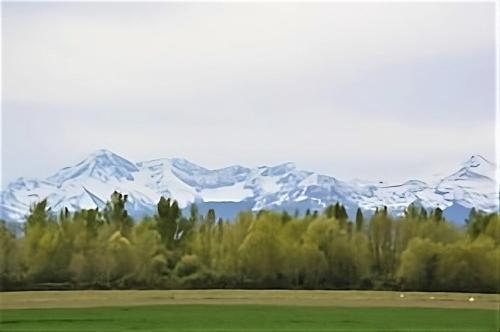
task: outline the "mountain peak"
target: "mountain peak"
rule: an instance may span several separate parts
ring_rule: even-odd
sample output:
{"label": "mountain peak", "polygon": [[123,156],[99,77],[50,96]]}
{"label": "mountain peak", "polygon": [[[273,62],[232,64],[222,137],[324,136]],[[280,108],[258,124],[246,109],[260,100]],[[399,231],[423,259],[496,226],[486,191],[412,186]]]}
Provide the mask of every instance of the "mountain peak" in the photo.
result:
{"label": "mountain peak", "polygon": [[[181,158],[161,159],[134,163],[106,149],[100,149],[91,153],[78,163],[62,169],[51,177],[41,180],[20,179],[12,183],[1,193],[0,218],[12,220],[22,220],[29,211],[30,204],[46,197],[50,206],[57,209],[67,206],[73,210],[81,208],[94,208],[102,205],[115,189],[128,194],[130,199],[128,208],[133,215],[151,214],[160,196],[172,197],[180,202],[180,207],[185,207],[190,203],[196,201],[206,207],[219,205],[228,212],[240,209],[320,209],[338,201],[351,208],[358,206],[369,211],[386,204],[395,213],[401,212],[412,202],[419,201],[425,208],[446,207],[458,202],[464,206],[472,206],[485,211],[497,210],[498,193],[494,180],[496,166],[480,155],[473,155],[464,163],[459,165],[459,170],[430,185],[416,179],[392,185],[370,181],[342,181],[330,176],[299,169],[294,163],[288,162],[276,165],[250,168],[235,165],[217,169],[208,169]],[[227,205],[229,201],[237,205]]]}
{"label": "mountain peak", "polygon": [[263,175],[276,176],[282,175],[286,173],[296,169],[297,168],[295,163],[291,162],[287,162],[273,166],[265,166],[261,168],[264,170],[261,174]]}
{"label": "mountain peak", "polygon": [[493,179],[495,178],[495,173],[498,167],[493,163],[489,161],[481,155],[472,155],[466,162],[462,164],[462,168],[457,173],[470,173],[470,172]]}
{"label": "mountain peak", "polygon": [[478,167],[481,165],[489,165],[494,166],[494,164],[482,156],[478,154],[474,155],[473,155],[465,162],[463,164],[464,167]]}
{"label": "mountain peak", "polygon": [[119,179],[125,178],[128,180],[133,180],[131,173],[136,172],[139,170],[135,164],[116,154],[106,149],[100,149],[91,153],[82,161],[72,167],[68,167],[64,168],[49,178],[50,181],[60,184],[68,180],[84,177],[89,177],[96,178],[103,181],[107,181],[112,178]]}
{"label": "mountain peak", "polygon": [[195,164],[186,159],[182,158],[171,158],[170,161],[172,165],[173,166],[184,171],[189,172],[208,172],[209,170],[205,168]]}
{"label": "mountain peak", "polygon": [[137,166],[133,163],[111,151],[106,149],[99,149],[90,154],[81,162],[76,165],[87,164],[92,164],[99,167],[116,167],[124,169],[128,171],[133,172],[138,170]]}
{"label": "mountain peak", "polygon": [[87,158],[86,159],[92,158],[96,158],[109,157],[118,156],[118,155],[111,151],[107,149],[101,148],[103,149],[98,149],[89,154]]}

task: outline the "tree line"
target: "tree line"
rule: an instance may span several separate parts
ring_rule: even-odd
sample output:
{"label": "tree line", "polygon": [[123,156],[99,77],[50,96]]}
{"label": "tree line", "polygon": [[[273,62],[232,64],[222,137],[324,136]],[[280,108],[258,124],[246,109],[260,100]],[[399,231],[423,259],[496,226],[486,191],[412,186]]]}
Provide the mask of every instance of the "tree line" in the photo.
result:
{"label": "tree line", "polygon": [[195,204],[191,205],[188,216],[183,216],[176,200],[161,198],[154,216],[133,220],[126,211],[127,196],[115,192],[103,210],[91,209],[71,213],[66,209],[55,216],[47,207],[47,201],[43,200],[32,207],[21,235],[9,230],[5,223],[0,224],[0,284],[2,290],[41,289],[212,288],[361,289],[386,289],[401,290],[498,292],[500,283],[499,263],[500,251],[500,218],[498,213],[489,214],[472,210],[465,226],[457,226],[445,220],[440,209],[431,211],[412,205],[407,208],[403,216],[393,217],[383,207],[367,218],[359,208],[354,219],[350,220],[344,207],[339,203],[329,206],[323,212],[308,212],[304,215],[270,211],[242,212],[233,220],[218,219],[214,210],[209,210],[206,215],[200,215]]}

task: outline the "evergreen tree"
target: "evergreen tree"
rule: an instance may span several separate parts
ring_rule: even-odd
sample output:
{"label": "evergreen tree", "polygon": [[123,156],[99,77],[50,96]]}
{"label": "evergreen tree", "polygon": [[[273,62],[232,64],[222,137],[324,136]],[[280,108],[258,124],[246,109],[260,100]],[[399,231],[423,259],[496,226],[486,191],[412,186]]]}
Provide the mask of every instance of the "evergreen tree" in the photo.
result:
{"label": "evergreen tree", "polygon": [[410,218],[415,218],[413,219],[419,218],[420,214],[420,209],[413,203],[412,203],[405,209],[404,213],[405,217]]}
{"label": "evergreen tree", "polygon": [[388,216],[388,210],[387,206],[386,207],[384,204],[382,213],[384,216]]}
{"label": "evergreen tree", "polygon": [[423,206],[420,211],[420,215],[421,219],[426,220],[428,219],[428,215],[427,211]]}
{"label": "evergreen tree", "polygon": [[283,213],[282,214],[281,216],[282,222],[286,223],[287,222],[291,220],[292,218],[286,210],[285,210],[281,212]]}
{"label": "evergreen tree", "polygon": [[170,198],[166,199],[163,197],[161,197],[157,205],[157,228],[163,242],[170,249],[174,247],[176,237],[176,233],[178,229],[178,222],[181,216],[181,212],[176,201],[174,199],[173,203]]}
{"label": "evergreen tree", "polygon": [[342,228],[345,228],[348,217],[347,211],[343,205],[340,205],[338,219]]}
{"label": "evergreen tree", "polygon": [[43,227],[47,226],[49,217],[49,213],[48,215],[49,210],[47,207],[47,199],[45,199],[37,203],[31,208],[31,212],[27,219],[27,227],[39,226]]}
{"label": "evergreen tree", "polygon": [[333,218],[335,215],[335,206],[331,204],[325,208],[324,213],[327,218]]}
{"label": "evergreen tree", "polygon": [[364,217],[362,212],[359,206],[356,212],[356,220],[355,218],[356,230],[357,232],[361,232],[363,228],[364,221]]}
{"label": "evergreen tree", "polygon": [[215,210],[213,209],[209,209],[207,213],[206,219],[206,223],[210,226],[208,227],[211,228],[215,225],[216,217]]}
{"label": "evergreen tree", "polygon": [[198,222],[199,216],[199,211],[197,205],[194,203],[193,202],[190,206],[190,216],[189,220],[192,224],[196,224]]}
{"label": "evergreen tree", "polygon": [[338,202],[337,201],[333,208],[333,216],[336,218],[334,219],[340,220],[341,213],[340,208],[340,203]]}
{"label": "evergreen tree", "polygon": [[132,218],[129,217],[127,211],[125,207],[128,197],[127,195],[123,195],[115,191],[111,196],[111,199],[106,206],[104,213],[105,213],[105,218],[107,222],[118,228],[118,229],[124,236],[128,237],[133,224]]}
{"label": "evergreen tree", "polygon": [[443,210],[441,208],[437,207],[434,211],[433,216],[433,220],[436,221],[442,221],[444,220],[443,215]]}

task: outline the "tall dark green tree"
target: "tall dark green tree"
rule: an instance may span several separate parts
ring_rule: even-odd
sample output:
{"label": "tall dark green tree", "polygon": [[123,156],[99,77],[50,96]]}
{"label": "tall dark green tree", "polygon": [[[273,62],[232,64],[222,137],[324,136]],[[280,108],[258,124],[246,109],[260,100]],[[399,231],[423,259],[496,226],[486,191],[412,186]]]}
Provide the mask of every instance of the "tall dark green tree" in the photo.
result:
{"label": "tall dark green tree", "polygon": [[281,216],[282,220],[282,222],[286,223],[287,222],[291,220],[292,218],[288,212],[287,211],[283,211]]}
{"label": "tall dark green tree", "polygon": [[157,205],[157,211],[158,213],[156,217],[157,221],[157,229],[161,237],[163,243],[170,249],[174,247],[176,239],[176,233],[178,230],[178,223],[181,216],[181,212],[178,205],[177,201],[172,201],[170,198],[166,199],[163,197],[161,197]]}
{"label": "tall dark green tree", "polygon": [[332,203],[325,208],[324,213],[327,218],[333,218],[335,215],[335,207]]}
{"label": "tall dark green tree", "polygon": [[412,203],[405,209],[404,213],[405,217],[409,218],[418,219],[420,216],[420,210],[418,206],[416,204]]}
{"label": "tall dark green tree", "polygon": [[129,216],[125,206],[129,196],[121,194],[116,191],[111,195],[110,203],[109,201],[104,211],[105,219],[108,223],[113,225],[126,237],[130,236],[130,231],[133,225],[133,219]]}
{"label": "tall dark green tree", "polygon": [[198,222],[199,218],[199,210],[197,205],[195,204],[197,203],[192,203],[190,206],[190,214],[189,221],[194,224],[195,224]]}
{"label": "tall dark green tree", "polygon": [[355,218],[356,230],[357,232],[361,232],[363,228],[364,221],[364,217],[362,212],[359,206],[356,212],[356,220]]}
{"label": "tall dark green tree", "polygon": [[427,220],[426,219],[428,218],[428,214],[426,209],[423,207],[421,207],[420,214],[421,219]]}
{"label": "tall dark green tree", "polygon": [[178,231],[176,237],[177,241],[179,241],[185,244],[192,240],[192,236],[194,231],[195,231],[198,224],[199,219],[200,219],[198,207],[195,203],[191,203],[189,211],[190,209],[189,217],[185,218],[181,217],[178,222]]}
{"label": "tall dark green tree", "polygon": [[436,221],[443,221],[444,219],[443,214],[443,210],[441,208],[437,207],[433,212],[433,220]]}
{"label": "tall dark green tree", "polygon": [[216,220],[216,216],[215,211],[214,209],[209,209],[207,213],[206,220],[207,226],[208,224],[210,229],[211,228],[215,225]]}
{"label": "tall dark green tree", "polygon": [[28,217],[27,220],[27,225],[26,223],[27,228],[35,226],[39,226],[46,227],[49,219],[49,210],[47,207],[47,199],[45,199],[35,204],[31,209],[31,213]]}
{"label": "tall dark green tree", "polygon": [[333,209],[334,217],[338,220],[341,227],[341,228],[345,228],[347,223],[348,215],[346,210],[344,206],[338,202],[334,205]]}

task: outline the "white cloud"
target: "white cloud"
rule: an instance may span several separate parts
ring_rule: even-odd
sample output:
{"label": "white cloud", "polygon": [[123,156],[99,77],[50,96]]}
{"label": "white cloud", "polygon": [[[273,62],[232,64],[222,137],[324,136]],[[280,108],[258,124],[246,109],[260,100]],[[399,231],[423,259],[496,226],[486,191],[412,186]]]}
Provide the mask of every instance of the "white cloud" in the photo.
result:
{"label": "white cloud", "polygon": [[[402,177],[431,168],[448,166],[473,153],[483,153],[493,158],[493,101],[494,3],[294,3],[186,4],[164,3],[73,3],[5,3],[3,7],[3,99],[4,175],[8,180],[21,175],[45,175],[97,148],[106,147],[134,159],[179,155],[212,167],[235,163],[258,164],[292,160],[301,165],[342,177]],[[468,80],[475,84],[457,84]],[[424,156],[431,160],[423,164]]]}

